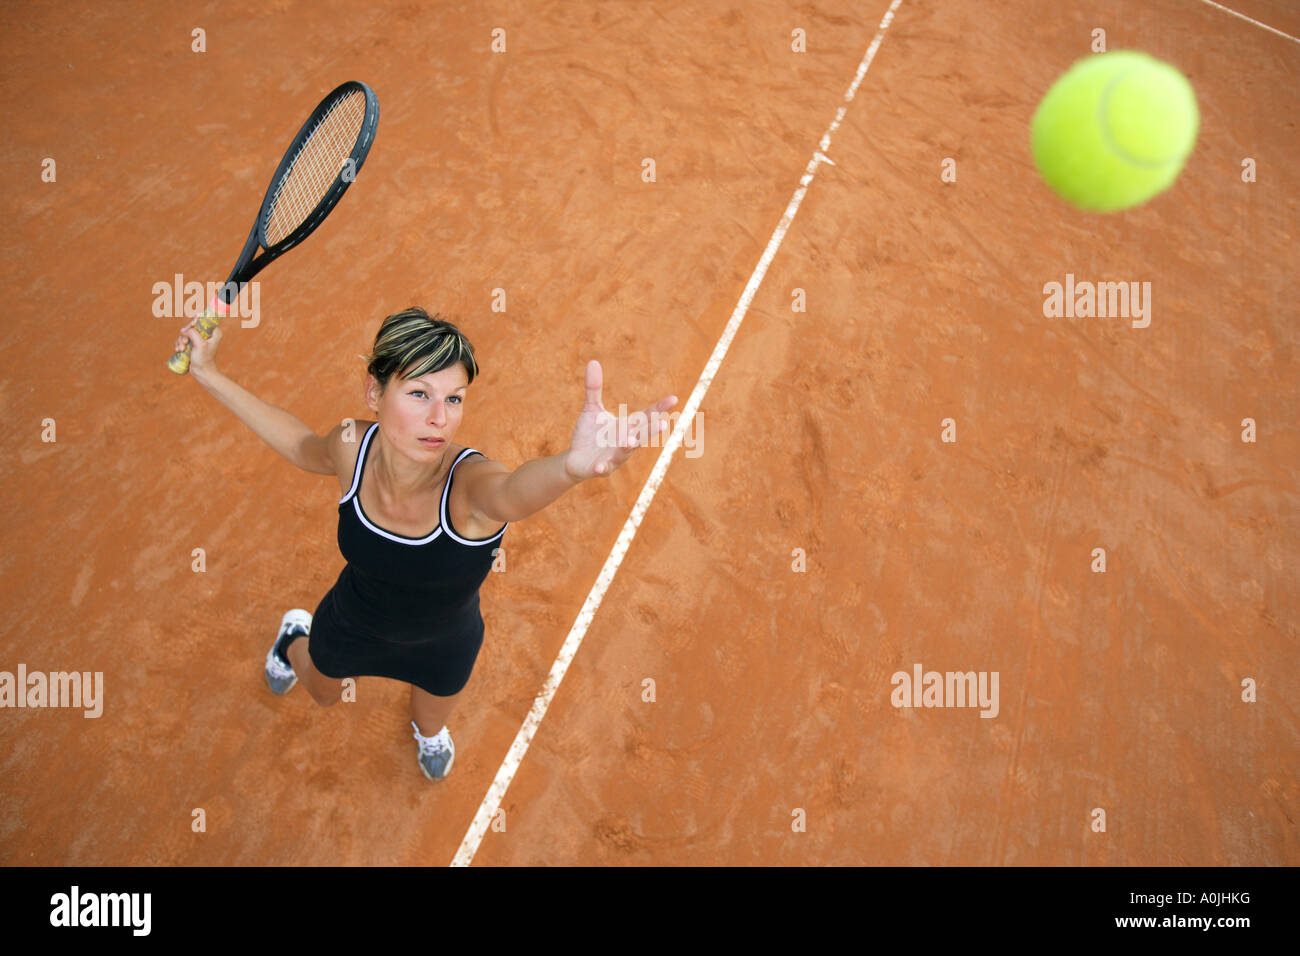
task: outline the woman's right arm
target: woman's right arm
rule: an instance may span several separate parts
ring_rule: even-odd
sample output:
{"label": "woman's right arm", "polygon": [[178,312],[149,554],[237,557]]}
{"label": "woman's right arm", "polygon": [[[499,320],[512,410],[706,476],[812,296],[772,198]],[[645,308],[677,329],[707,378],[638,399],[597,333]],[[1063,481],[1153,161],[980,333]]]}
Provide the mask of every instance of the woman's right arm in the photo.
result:
{"label": "woman's right arm", "polygon": [[187,340],[191,345],[191,361],[189,374],[270,446],[292,464],[312,473],[335,475],[338,470],[333,459],[334,435],[319,436],[308,426],[289,412],[265,402],[217,370],[214,360],[221,333],[221,328],[215,329],[211,338],[205,340],[191,325],[183,329],[177,347],[182,348]]}

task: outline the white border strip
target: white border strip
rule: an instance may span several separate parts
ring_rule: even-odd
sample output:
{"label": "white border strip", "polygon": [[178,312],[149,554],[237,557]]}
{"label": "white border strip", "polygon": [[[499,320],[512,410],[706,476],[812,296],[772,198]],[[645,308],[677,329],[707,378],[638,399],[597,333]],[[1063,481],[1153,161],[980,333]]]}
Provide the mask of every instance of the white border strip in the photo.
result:
{"label": "white border strip", "polygon": [[824,134],[757,265],[683,410],[671,435],[663,447],[614,546],[585,601],[531,709],[516,736],[452,862],[451,866],[467,866],[472,860],[532,740],[589,627],[600,604],[619,567],[683,437],[689,427],[761,283],[798,210],[820,162],[832,163],[824,153],[829,149],[831,136],[840,124],[902,0],[893,0],[864,56],[832,124]]}
{"label": "white border strip", "polygon": [[1216,8],[1233,16],[1237,17],[1265,30],[1287,39],[1296,43],[1300,43],[1300,39],[1231,9],[1213,0],[1201,0],[1201,2]]}

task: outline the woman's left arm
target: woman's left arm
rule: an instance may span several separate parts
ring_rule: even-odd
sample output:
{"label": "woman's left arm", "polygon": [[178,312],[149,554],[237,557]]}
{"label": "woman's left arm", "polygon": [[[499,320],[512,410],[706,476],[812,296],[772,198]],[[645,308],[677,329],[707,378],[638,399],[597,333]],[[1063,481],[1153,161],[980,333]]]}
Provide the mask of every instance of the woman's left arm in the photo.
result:
{"label": "woman's left arm", "polygon": [[603,381],[600,363],[592,359],[586,369],[586,400],[574,429],[569,448],[564,452],[530,461],[509,473],[497,464],[498,471],[475,476],[469,493],[471,508],[491,521],[518,521],[543,509],[575,485],[589,478],[606,477],[628,460],[636,448],[648,443],[652,435],[662,434],[669,422],[658,417],[676,404],[677,396],[668,395],[622,424],[603,407],[601,399]]}

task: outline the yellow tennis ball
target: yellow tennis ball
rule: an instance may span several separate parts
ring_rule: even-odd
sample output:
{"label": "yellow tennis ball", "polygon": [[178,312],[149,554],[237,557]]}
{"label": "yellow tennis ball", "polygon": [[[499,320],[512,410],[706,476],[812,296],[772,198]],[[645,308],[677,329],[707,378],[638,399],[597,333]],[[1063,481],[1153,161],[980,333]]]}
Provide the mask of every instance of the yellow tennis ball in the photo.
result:
{"label": "yellow tennis ball", "polygon": [[1104,212],[1124,209],[1145,202],[1172,185],[1196,142],[1200,116],[1191,84],[1176,68],[1137,50],[1090,55],[1077,62],[1051,86],[1033,116],[1031,133],[1033,157],[1041,176],[1056,193],[1080,208]]}

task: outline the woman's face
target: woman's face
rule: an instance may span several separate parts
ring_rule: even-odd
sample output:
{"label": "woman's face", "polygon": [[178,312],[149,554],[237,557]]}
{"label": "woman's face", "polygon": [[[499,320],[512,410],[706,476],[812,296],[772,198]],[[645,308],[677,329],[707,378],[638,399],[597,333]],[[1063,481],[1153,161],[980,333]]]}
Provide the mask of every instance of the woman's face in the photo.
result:
{"label": "woman's face", "polygon": [[375,376],[369,376],[367,386],[367,403],[376,414],[386,436],[404,453],[418,460],[429,460],[439,458],[451,441],[461,422],[469,378],[463,365],[457,363],[440,371],[424,375],[417,379],[407,379],[395,374],[381,393]]}

